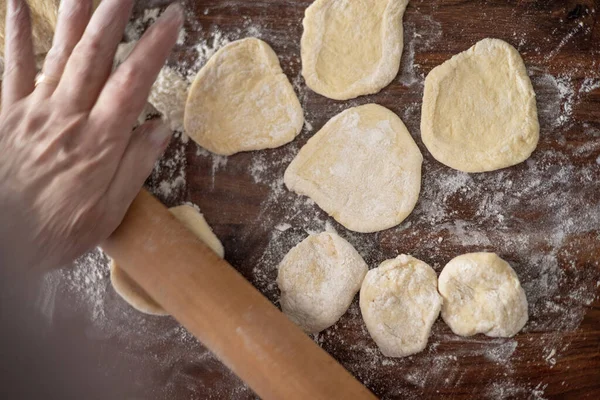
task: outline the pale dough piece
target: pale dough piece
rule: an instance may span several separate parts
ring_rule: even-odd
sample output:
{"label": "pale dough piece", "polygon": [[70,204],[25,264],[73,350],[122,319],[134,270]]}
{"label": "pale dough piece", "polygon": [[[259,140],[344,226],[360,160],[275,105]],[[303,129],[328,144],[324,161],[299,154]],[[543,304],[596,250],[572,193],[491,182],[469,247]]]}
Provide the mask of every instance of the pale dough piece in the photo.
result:
{"label": "pale dough piece", "polygon": [[286,170],[284,180],[289,189],[312,198],[318,205],[348,229],[365,233],[383,230],[399,224],[411,213],[417,202],[421,186],[421,168],[423,159],[419,149],[401,120],[390,110],[375,104],[369,104],[346,110],[332,119],[316,134],[309,140]]}
{"label": "pale dough piece", "polygon": [[408,0],[316,0],[306,11],[303,22],[304,30],[301,42],[302,72],[308,86],[314,91],[324,96],[338,100],[345,100],[364,95],[377,93],[391,82],[398,73],[403,46],[403,30],[402,21]]}
{"label": "pale dough piece", "polygon": [[432,326],[439,315],[442,304],[442,299],[437,290],[437,277],[435,271],[427,264],[415,258],[405,255],[400,255],[395,259],[384,261],[379,267],[372,270],[367,274],[360,290],[360,304],[361,312],[369,333],[384,355],[390,357],[405,357],[419,352],[425,349],[429,338]]}
{"label": "pale dough piece", "polygon": [[278,268],[277,283],[281,291],[281,304],[283,312],[294,322],[308,333],[317,333],[335,324],[347,310],[359,289],[368,267],[358,252],[346,240],[331,232],[325,232],[317,235],[311,235],[291,250],[284,258]]}
{"label": "pale dough piece", "polygon": [[[147,314],[163,316],[168,315],[164,309],[157,303],[134,281],[112,261],[110,265],[110,272],[111,282],[115,290],[126,302],[139,311]],[[222,245],[204,218],[203,215],[191,206],[185,205],[169,209],[173,216],[182,223],[218,255],[222,258],[224,257],[224,250]]]}
{"label": "pale dough piece", "polygon": [[469,336],[482,333],[492,337],[512,337],[522,329],[528,320],[528,305],[525,293],[515,272],[508,263],[492,253],[472,253],[459,256],[450,261],[445,267],[439,277],[439,290],[444,299],[444,304],[442,310],[442,317],[456,335]]}
{"label": "pale dough piece", "polygon": [[189,83],[175,70],[168,66],[164,66],[161,70],[151,90],[148,101],[157,110],[161,113],[163,117],[169,124],[172,130],[184,132],[184,117],[185,107],[188,95]]}
{"label": "pale dough piece", "polygon": [[425,82],[421,127],[423,142],[434,157],[440,162],[452,168],[465,172],[482,172],[491,171],[515,165],[527,159],[536,148],[539,137],[539,126],[535,93],[521,57],[517,50],[506,42],[496,39],[484,39],[466,51],[457,55],[431,71]]}
{"label": "pale dough piece", "polygon": [[197,75],[190,90],[185,109],[184,125],[186,133],[201,146],[214,153],[222,155],[229,155],[239,152],[279,147],[293,140],[301,130],[304,122],[302,107],[288,79],[281,69],[277,56],[267,43],[255,38],[248,38],[230,43],[215,53]]}
{"label": "pale dough piece", "polygon": [[[60,3],[61,0],[27,0],[30,10],[32,30],[32,37],[34,45],[34,55],[45,56],[51,47],[57,22]],[[0,56],[4,56],[5,34],[6,2],[9,0],[5,0],[0,3]],[[101,0],[93,0],[93,6],[95,10]]]}

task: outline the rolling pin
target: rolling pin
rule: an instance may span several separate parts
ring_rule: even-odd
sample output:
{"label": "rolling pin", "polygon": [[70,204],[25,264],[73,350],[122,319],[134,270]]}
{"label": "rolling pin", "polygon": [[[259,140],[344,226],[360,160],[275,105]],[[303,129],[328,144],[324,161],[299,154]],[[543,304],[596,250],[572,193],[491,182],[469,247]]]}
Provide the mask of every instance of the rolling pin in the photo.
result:
{"label": "rolling pin", "polygon": [[310,399],[377,399],[374,395],[304,333],[272,304],[230,265],[219,257],[172,216],[164,206],[148,192],[142,191],[133,202],[121,225],[101,246],[108,255],[157,302],[257,393],[263,399],[305,400]]}

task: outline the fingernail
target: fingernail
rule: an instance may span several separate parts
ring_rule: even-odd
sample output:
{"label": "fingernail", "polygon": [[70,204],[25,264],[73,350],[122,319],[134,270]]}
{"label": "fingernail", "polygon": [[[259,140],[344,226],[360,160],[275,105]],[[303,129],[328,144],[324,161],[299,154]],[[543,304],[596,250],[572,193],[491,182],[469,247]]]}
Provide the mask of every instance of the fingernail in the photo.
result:
{"label": "fingernail", "polygon": [[165,123],[161,123],[151,131],[149,135],[149,139],[154,146],[158,148],[166,148],[172,136],[173,132],[170,127],[170,126]]}
{"label": "fingernail", "polygon": [[184,15],[182,6],[178,3],[172,3],[165,11],[160,18],[164,18],[166,20],[172,20],[176,21],[181,24],[184,20]]}

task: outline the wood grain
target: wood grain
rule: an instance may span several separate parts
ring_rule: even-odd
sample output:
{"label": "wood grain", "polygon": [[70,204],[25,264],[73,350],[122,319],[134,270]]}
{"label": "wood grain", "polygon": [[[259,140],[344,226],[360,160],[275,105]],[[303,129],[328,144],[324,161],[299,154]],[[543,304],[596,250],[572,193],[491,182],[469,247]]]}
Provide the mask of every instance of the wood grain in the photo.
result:
{"label": "wood grain", "polygon": [[[188,201],[198,204],[226,248],[226,260],[275,303],[278,297],[275,266],[291,246],[306,236],[306,230],[322,229],[327,217],[321,210],[275,184],[294,154],[329,118],[352,105],[376,102],[396,112],[404,121],[425,155],[423,192],[415,213],[400,227],[372,235],[355,235],[332,222],[333,226],[359,250],[371,268],[400,253],[409,253],[430,263],[438,272],[453,256],[472,251],[493,250],[509,261],[520,276],[530,301],[530,320],[523,333],[512,339],[458,338],[439,320],[435,325],[429,347],[422,353],[403,360],[387,360],[379,354],[362,323],[356,302],[338,324],[313,339],[379,396],[386,399],[425,398],[439,399],[518,398],[596,399],[600,397],[600,225],[593,227],[600,212],[600,92],[596,85],[600,78],[600,4],[594,0],[498,0],[476,1],[452,0],[411,0],[405,18],[405,47],[401,70],[396,80],[379,94],[347,102],[332,101],[306,90],[300,76],[300,42],[302,14],[311,0],[271,0],[249,1],[190,0],[184,3],[189,11],[186,44],[177,48],[170,63],[177,65],[194,60],[196,44],[212,40],[217,31],[234,40],[257,31],[278,53],[285,73],[296,83],[307,118],[314,130],[305,130],[294,143],[279,149],[234,155],[224,162],[202,152],[192,143],[184,144],[186,186],[168,195],[159,190],[165,172],[157,171],[147,184],[169,207]],[[431,69],[485,37],[502,38],[517,47],[524,59],[536,90],[542,130],[539,147],[528,162],[496,173],[462,176],[435,162],[419,138],[420,108],[424,78]],[[166,366],[160,363],[144,363],[144,370],[152,379],[143,379],[145,398],[255,398],[246,387],[213,358],[182,358]],[[150,349],[157,360],[178,353],[178,343],[170,342]],[[146,8],[167,5],[170,1],[138,0],[137,16]],[[165,155],[171,157],[182,145],[176,141]],[[276,226],[289,222],[291,228],[277,234]],[[121,347],[134,346],[126,337],[120,339]],[[201,345],[190,351],[203,354]],[[267,171],[257,171],[257,166],[267,166]]]}

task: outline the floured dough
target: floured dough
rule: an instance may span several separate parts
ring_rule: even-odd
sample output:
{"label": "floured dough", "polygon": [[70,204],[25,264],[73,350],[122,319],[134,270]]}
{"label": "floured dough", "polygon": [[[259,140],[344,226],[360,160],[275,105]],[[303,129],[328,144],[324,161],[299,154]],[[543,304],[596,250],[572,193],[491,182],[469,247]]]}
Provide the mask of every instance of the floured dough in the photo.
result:
{"label": "floured dough", "polygon": [[229,155],[239,152],[278,147],[293,140],[301,130],[304,122],[303,111],[291,84],[281,69],[278,58],[268,44],[256,38],[248,38],[230,43],[218,51],[200,71],[193,82],[186,104],[184,122],[186,133],[201,146],[214,153],[222,155]]}
{"label": "floured dough", "polygon": [[[110,266],[111,278],[111,282],[116,292],[128,303],[137,310],[147,314],[156,315],[168,315],[164,309],[157,303],[134,281],[119,268],[113,260]],[[184,205],[185,206],[174,207],[169,210],[173,215],[218,255],[223,258],[224,254],[224,250],[221,243],[205,220],[203,215],[190,206]]]}
{"label": "floured dough", "polygon": [[413,210],[420,194],[422,154],[401,120],[390,110],[375,104],[369,104],[346,110],[332,119],[316,134],[309,140],[286,170],[284,180],[289,189],[312,198],[318,205],[348,229],[365,233],[383,230],[401,223]]}
{"label": "floured dough", "polygon": [[368,269],[367,265],[357,251],[346,241],[334,233],[325,232],[317,235],[311,235],[291,250],[285,257],[278,267],[277,283],[281,291],[281,304],[283,312],[294,322],[309,334],[319,332],[335,324],[338,320],[347,310],[360,287],[362,281]]}
{"label": "floured dough", "polygon": [[365,278],[360,291],[360,304],[361,312],[369,333],[385,356],[392,357],[405,357],[419,352],[425,349],[433,324],[439,315],[442,304],[442,299],[437,290],[437,277],[435,271],[425,263],[408,255],[400,255],[395,259],[384,261],[379,267],[369,271]]}
{"label": "floured dough", "polygon": [[317,93],[336,100],[345,100],[363,95],[376,93],[389,84],[398,73],[403,46],[403,30],[402,21],[408,0],[316,0],[307,10],[303,21],[304,31],[301,42],[302,72],[308,86]]}
{"label": "floured dough", "polygon": [[439,290],[444,299],[442,317],[456,335],[469,336],[482,333],[492,337],[512,337],[522,329],[528,320],[528,306],[525,293],[515,272],[508,263],[492,253],[472,253],[459,256],[450,261],[445,267],[439,277]]}
{"label": "floured dough", "polygon": [[539,137],[539,126],[535,94],[523,61],[517,50],[506,42],[496,39],[484,39],[471,48],[432,70],[425,82],[421,127],[423,142],[436,159],[449,167],[466,172],[480,172],[491,171],[515,165],[527,159],[536,148]]}
{"label": "floured dough", "polygon": [[[60,0],[27,0],[29,6],[32,29],[32,38],[34,46],[34,55],[44,57],[51,47],[58,19]],[[0,56],[4,57],[5,33],[6,7],[6,1],[2,1],[0,5]],[[93,0],[93,6],[95,10],[101,0]]]}

